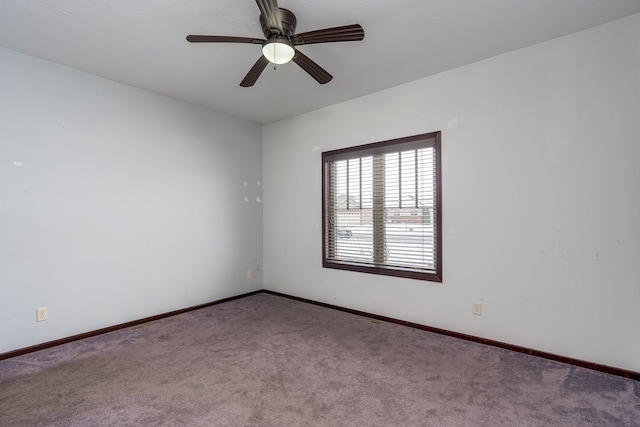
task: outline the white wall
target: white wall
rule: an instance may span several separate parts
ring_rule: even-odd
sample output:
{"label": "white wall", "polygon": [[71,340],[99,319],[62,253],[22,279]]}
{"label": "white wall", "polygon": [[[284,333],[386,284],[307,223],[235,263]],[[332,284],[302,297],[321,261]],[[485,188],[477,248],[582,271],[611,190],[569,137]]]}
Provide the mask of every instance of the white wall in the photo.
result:
{"label": "white wall", "polygon": [[[261,196],[261,131],[260,126],[0,48],[0,353],[7,351],[256,290],[263,288],[261,271],[256,271],[253,280],[246,280],[246,270],[259,268],[262,262],[262,206],[255,198]],[[49,321],[35,323],[35,308],[49,308]]]}
{"label": "white wall", "polygon": [[[616,367],[640,372],[640,14],[628,18],[263,127],[265,288],[293,295]],[[443,171],[444,282],[440,284],[321,268],[321,151],[438,130],[442,131]],[[484,297],[484,316],[471,315],[471,303]]]}

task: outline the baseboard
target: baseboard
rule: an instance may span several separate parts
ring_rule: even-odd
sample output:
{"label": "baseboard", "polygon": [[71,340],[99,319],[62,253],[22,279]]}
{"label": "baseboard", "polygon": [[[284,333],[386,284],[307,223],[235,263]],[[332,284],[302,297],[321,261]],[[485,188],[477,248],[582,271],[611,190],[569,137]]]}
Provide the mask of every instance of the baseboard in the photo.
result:
{"label": "baseboard", "polygon": [[449,336],[465,340],[488,345],[568,364],[640,381],[640,372],[632,371],[568,357],[488,339],[446,330],[388,317],[311,300],[274,291],[266,290],[259,290],[165,313],[140,319],[51,341],[7,352],[0,354],[0,360],[6,359],[41,350],[83,339],[161,319],[242,298],[261,293],[265,293],[362,316]]}
{"label": "baseboard", "polygon": [[6,359],[33,352],[80,340],[114,331],[139,325],[145,323],[173,316],[191,311],[242,298],[264,292],[261,290],[251,292],[206,303],[165,313],[144,318],[120,324],[59,339],[15,350],[0,354],[0,360]]}
{"label": "baseboard", "polygon": [[274,295],[345,312],[410,327],[474,342],[484,344],[555,361],[585,368],[639,381],[640,381],[640,372],[637,372],[572,358],[537,350],[479,337],[446,330],[378,315],[311,300],[268,290],[262,292]]}

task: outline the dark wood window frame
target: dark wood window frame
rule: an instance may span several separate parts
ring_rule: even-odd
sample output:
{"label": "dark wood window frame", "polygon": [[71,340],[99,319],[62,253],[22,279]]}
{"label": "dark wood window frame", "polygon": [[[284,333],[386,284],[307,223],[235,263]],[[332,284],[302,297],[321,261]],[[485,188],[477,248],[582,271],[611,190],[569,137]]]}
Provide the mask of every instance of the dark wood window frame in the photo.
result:
{"label": "dark wood window frame", "polygon": [[[441,166],[441,131],[423,134],[335,150],[322,153],[322,234],[323,267],[344,270],[423,280],[437,282],[442,282],[442,215]],[[337,217],[339,208],[336,189],[330,189],[337,184],[332,182],[332,175],[337,182],[337,173],[334,165],[340,160],[361,159],[367,156],[374,156],[374,160],[382,154],[396,153],[426,147],[433,147],[433,207],[429,221],[433,221],[433,240],[431,244],[422,243],[435,253],[433,257],[435,265],[431,268],[418,268],[389,265],[385,264],[387,244],[377,245],[385,237],[381,236],[377,226],[373,226],[373,248],[371,256],[372,260],[367,262],[340,259],[336,254],[337,238],[352,238],[351,230],[339,230]],[[353,205],[359,203],[363,207],[361,181],[360,182],[360,199],[347,193],[344,210],[353,209]],[[374,203],[385,203],[386,191],[382,200],[375,201],[378,196],[373,196]],[[347,189],[349,187],[349,168],[346,170]],[[362,159],[357,169],[357,173],[362,174]],[[402,210],[402,195],[397,195]],[[376,216],[376,209],[372,208],[372,217]],[[373,223],[379,222],[380,218],[372,218]],[[381,211],[388,211],[391,216],[390,208],[386,207]],[[384,218],[381,222],[386,223],[388,218]],[[399,187],[398,194],[403,191]],[[381,227],[384,231],[386,225]]]}

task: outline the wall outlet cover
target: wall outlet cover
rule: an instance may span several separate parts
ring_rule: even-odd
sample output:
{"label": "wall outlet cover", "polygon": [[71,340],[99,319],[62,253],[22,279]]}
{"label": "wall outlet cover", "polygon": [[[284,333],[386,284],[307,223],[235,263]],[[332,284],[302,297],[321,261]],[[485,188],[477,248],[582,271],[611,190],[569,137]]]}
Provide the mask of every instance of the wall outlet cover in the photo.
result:
{"label": "wall outlet cover", "polygon": [[36,311],[36,321],[39,322],[44,321],[48,319],[48,308],[46,307],[42,308],[37,308]]}
{"label": "wall outlet cover", "polygon": [[472,305],[472,313],[475,315],[482,315],[482,302],[480,301],[474,301]]}

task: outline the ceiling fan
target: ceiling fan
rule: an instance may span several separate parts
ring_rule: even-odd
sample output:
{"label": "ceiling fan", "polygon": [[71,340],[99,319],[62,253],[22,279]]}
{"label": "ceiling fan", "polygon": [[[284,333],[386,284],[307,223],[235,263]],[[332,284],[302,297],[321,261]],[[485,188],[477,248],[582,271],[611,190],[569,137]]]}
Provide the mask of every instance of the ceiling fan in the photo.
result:
{"label": "ceiling fan", "polygon": [[260,11],[260,21],[265,39],[242,37],[207,35],[190,35],[186,37],[187,41],[195,43],[245,43],[262,45],[262,54],[239,85],[245,87],[253,86],[269,62],[276,64],[283,64],[290,61],[294,62],[321,84],[328,83],[334,77],[297,49],[296,46],[308,44],[364,40],[364,29],[359,24],[330,28],[295,34],[295,30],[297,22],[295,15],[289,10],[278,7],[277,0],[255,0]]}

